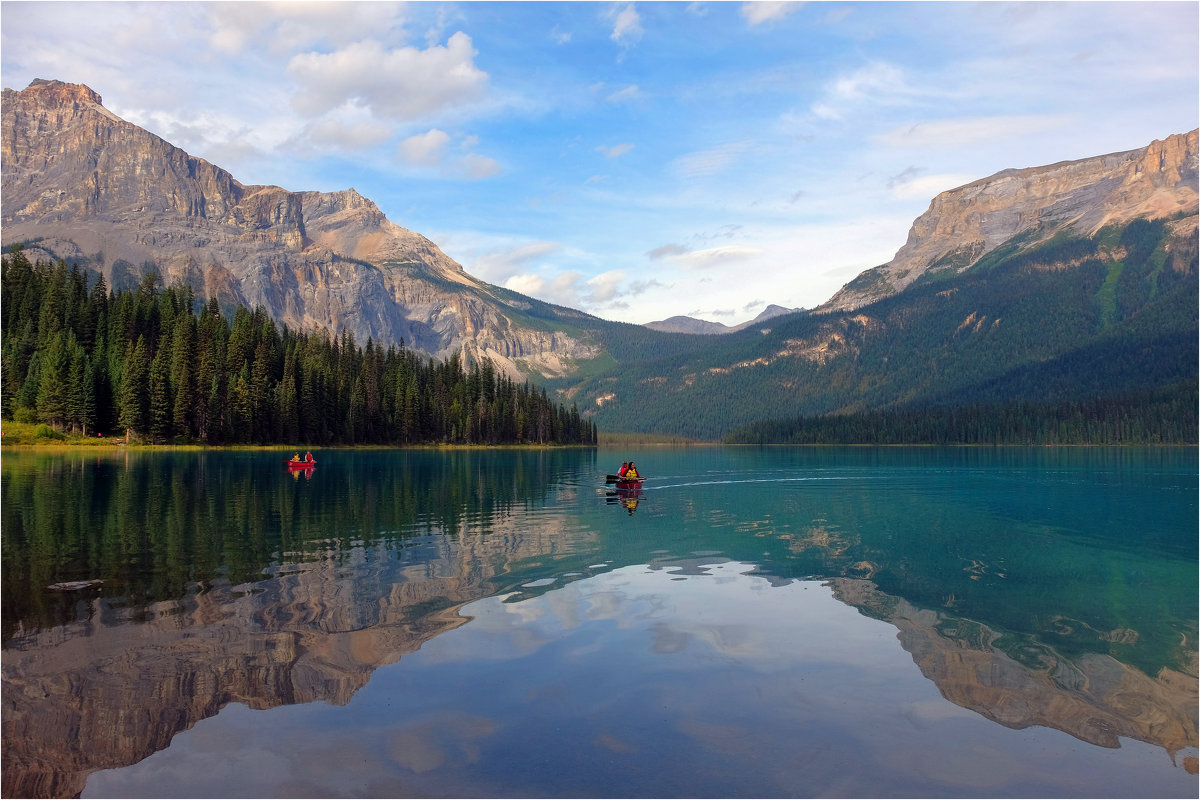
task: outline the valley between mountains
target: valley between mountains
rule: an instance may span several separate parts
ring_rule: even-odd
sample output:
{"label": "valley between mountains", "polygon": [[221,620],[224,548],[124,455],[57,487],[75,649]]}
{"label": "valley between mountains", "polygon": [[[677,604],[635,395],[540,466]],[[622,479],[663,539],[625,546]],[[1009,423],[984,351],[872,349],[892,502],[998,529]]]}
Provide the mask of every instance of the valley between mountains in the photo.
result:
{"label": "valley between mountains", "polygon": [[[1197,131],[1167,135],[1138,149],[1027,169],[1010,169],[936,196],[889,263],[867,268],[826,303],[812,310],[774,307],[754,322],[725,331],[686,317],[645,326],[612,322],[478,281],[428,239],[385,218],[376,205],[352,189],[327,194],[248,184],[109,112],[91,87],[41,79],[22,91],[4,90],[0,140],[3,170],[1,236],[5,249],[21,244],[29,260],[64,261],[117,289],[135,289],[148,271],[160,274],[164,286],[190,285],[199,303],[214,297],[224,313],[255,308],[289,329],[408,349],[425,357],[494,364],[499,374],[541,386],[603,431],[666,435],[713,441],[732,435],[746,441],[797,440],[799,420],[855,420],[823,435],[830,441],[882,440],[878,431],[952,413],[972,421],[979,441],[1008,440],[994,422],[1015,413],[1039,419],[1033,441],[1194,441],[1197,359]],[[25,376],[6,374],[6,392]],[[1070,433],[1089,419],[1100,426]]]}

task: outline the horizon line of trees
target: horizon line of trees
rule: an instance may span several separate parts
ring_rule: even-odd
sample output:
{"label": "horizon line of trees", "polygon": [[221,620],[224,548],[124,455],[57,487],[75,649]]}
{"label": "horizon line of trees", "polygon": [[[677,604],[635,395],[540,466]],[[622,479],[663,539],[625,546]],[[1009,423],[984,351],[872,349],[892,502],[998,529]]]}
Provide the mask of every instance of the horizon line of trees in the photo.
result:
{"label": "horizon line of trees", "polygon": [[770,420],[749,424],[733,431],[723,439],[727,444],[797,444],[1070,445],[1195,444],[1200,442],[1200,428],[1197,411],[1200,395],[1195,381],[1186,381],[1163,389],[1056,403],[1019,402],[960,406],[924,407]]}
{"label": "horizon line of trees", "polygon": [[47,423],[56,429],[108,434],[116,433],[160,443],[357,444],[596,444],[597,427],[576,410],[551,401],[544,390],[499,374],[490,359],[466,366],[457,354],[443,362],[423,357],[401,344],[385,348],[370,339],[360,348],[348,330],[338,336],[279,329],[261,306],[252,311],[240,305],[227,320],[215,298],[199,304],[190,285],[161,288],[158,273],[146,272],[136,290],[109,291],[102,273],[89,289],[88,274],[76,265],[31,263],[18,244],[0,261],[0,414],[6,419]]}

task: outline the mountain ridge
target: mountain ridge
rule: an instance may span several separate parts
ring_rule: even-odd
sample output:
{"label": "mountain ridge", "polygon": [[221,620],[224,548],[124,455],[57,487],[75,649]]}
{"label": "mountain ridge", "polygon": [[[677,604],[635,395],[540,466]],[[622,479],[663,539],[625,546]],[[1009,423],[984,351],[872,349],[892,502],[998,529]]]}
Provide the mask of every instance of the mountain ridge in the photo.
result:
{"label": "mountain ridge", "polygon": [[765,332],[749,330],[727,336],[703,337],[714,345],[685,355],[630,361],[624,369],[581,380],[552,382],[585,408],[596,408],[595,422],[602,428],[714,439],[755,422],[891,411],[908,413],[927,408],[988,407],[1000,410],[1017,403],[1041,405],[1082,403],[1117,395],[1194,392],[1197,381],[1198,217],[1193,214],[1107,226],[1092,237],[1061,237],[1027,247],[1019,240],[996,249],[967,271],[918,281],[904,290],[853,310],[782,316]]}
{"label": "mountain ridge", "polygon": [[[111,114],[87,86],[37,80],[24,91],[3,94],[3,245],[24,242],[31,260],[41,253],[103,271],[111,286],[135,284],[147,267],[228,305],[263,306],[274,319],[296,329],[346,330],[384,346],[399,342],[436,358],[490,359],[511,377],[536,377],[609,429],[717,438],[731,427],[773,415],[853,413],[952,396],[975,399],[981,386],[1021,372],[1089,347],[1108,348],[1098,337],[1113,330],[1135,337],[1144,356],[1170,362],[1169,375],[1191,377],[1167,348],[1185,342],[1197,324],[1186,303],[1165,306],[1162,298],[1185,295],[1197,272],[1197,131],[1167,137],[1137,150],[999,173],[937,195],[891,262],[863,272],[826,303],[808,311],[771,306],[760,317],[733,328],[686,319],[639,326],[603,320],[583,312],[546,303],[476,279],[424,237],[390,222],[371,201],[352,189],[322,194],[240,184],[230,174]],[[1172,333],[1153,342],[1130,327],[1139,315]],[[1155,379],[1134,361],[1131,388],[1156,388]],[[1065,393],[1095,385],[1083,374],[1070,373]],[[698,325],[718,336],[662,330]],[[989,400],[1005,401],[998,387]]]}
{"label": "mountain ridge", "polygon": [[350,330],[358,340],[407,345],[441,359],[458,352],[473,359],[490,358],[511,375],[554,374],[599,354],[596,344],[563,331],[528,328],[513,317],[528,302],[470,276],[429,239],[389,221],[372,201],[352,189],[330,193],[289,191],[277,186],[242,185],[231,174],[104,110],[101,96],[86,86],[38,79],[23,91],[3,91],[3,243],[29,242],[31,259],[39,254],[79,262],[104,274],[112,287],[136,281],[149,264],[167,281],[192,283],[201,297],[216,297],[225,305],[265,306],[274,319],[297,329]]}
{"label": "mountain ridge", "polygon": [[664,320],[645,323],[644,327],[661,332],[674,333],[685,333],[707,335],[733,333],[765,322],[778,316],[806,311],[802,308],[788,308],[770,303],[759,315],[752,319],[734,326],[728,326],[721,323],[704,320],[684,315],[677,315]]}
{"label": "mountain ridge", "polygon": [[851,310],[903,290],[931,270],[964,271],[1005,242],[1021,234],[1033,233],[1031,243],[1041,242],[1066,229],[1090,236],[1106,225],[1142,218],[1158,218],[1197,210],[1198,151],[1197,140],[1200,128],[1187,133],[1175,134],[1133,150],[1029,168],[1006,170],[936,195],[925,212],[914,221],[906,242],[890,262],[863,272],[816,309],[816,313]]}

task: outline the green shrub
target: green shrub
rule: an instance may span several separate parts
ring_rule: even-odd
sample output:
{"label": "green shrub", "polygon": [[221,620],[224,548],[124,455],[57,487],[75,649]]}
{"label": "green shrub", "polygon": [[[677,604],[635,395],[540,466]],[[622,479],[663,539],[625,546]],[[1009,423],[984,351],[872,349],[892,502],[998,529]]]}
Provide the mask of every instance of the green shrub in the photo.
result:
{"label": "green shrub", "polygon": [[36,411],[32,408],[18,407],[14,413],[14,421],[24,423],[33,424],[39,421]]}
{"label": "green shrub", "polygon": [[57,431],[50,426],[44,423],[38,425],[35,430],[35,438],[44,438],[62,440],[66,438],[65,435]]}

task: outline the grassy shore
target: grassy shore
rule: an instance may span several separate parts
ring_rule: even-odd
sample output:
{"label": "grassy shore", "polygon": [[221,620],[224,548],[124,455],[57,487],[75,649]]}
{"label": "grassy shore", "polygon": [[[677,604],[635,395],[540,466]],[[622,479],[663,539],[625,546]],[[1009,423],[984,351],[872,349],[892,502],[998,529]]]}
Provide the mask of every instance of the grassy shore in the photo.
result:
{"label": "grassy shore", "polygon": [[0,425],[0,443],[4,446],[12,446],[46,448],[67,447],[87,447],[113,449],[125,446],[124,438],[98,437],[94,435],[84,437],[76,433],[58,431],[43,423],[25,423],[13,421],[2,421]]}
{"label": "grassy shore", "polygon": [[[42,423],[24,423],[4,420],[0,425],[0,443],[6,448],[26,448],[41,449],[84,448],[111,450],[123,450],[127,447],[124,436],[83,436],[77,433],[57,431]],[[156,444],[134,438],[127,446],[131,449],[205,450],[215,448],[201,444]],[[286,444],[266,445],[223,445],[221,449],[243,449],[262,450],[307,449],[308,445]]]}
{"label": "grassy shore", "polygon": [[[39,449],[94,448],[109,450],[126,449],[124,436],[83,436],[77,433],[57,431],[45,424],[2,421],[0,425],[0,444],[5,448]],[[314,449],[314,445],[303,443],[281,443],[261,445],[248,444],[230,445],[178,444],[165,445],[134,439],[128,445],[132,449],[204,450],[209,449],[278,451]],[[494,447],[539,449],[544,445],[532,444],[483,445],[479,444],[421,444],[405,445],[407,449],[425,448],[434,449],[477,449]],[[686,440],[668,441],[667,437],[646,437],[632,433],[633,438],[613,440],[607,444],[654,444],[682,443]],[[331,445],[321,449],[333,449],[351,447],[358,449],[395,449],[393,445]],[[585,445],[548,445],[554,447],[581,447]]]}

